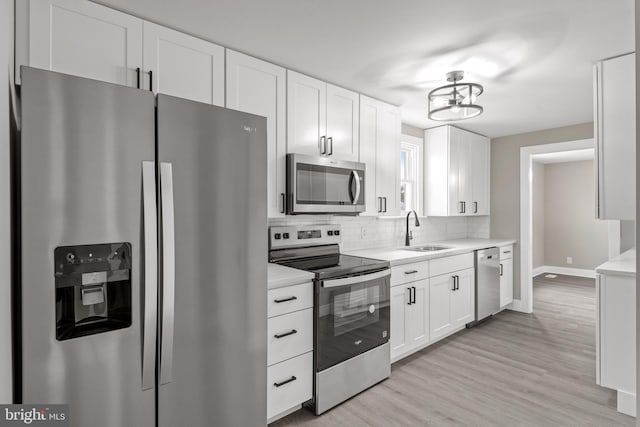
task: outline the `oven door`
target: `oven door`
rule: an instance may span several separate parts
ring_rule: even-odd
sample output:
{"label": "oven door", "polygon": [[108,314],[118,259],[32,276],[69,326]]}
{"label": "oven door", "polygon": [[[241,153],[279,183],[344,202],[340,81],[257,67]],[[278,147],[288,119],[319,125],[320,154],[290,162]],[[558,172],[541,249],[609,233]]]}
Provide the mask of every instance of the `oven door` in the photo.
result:
{"label": "oven door", "polygon": [[316,371],[318,372],[358,355],[389,341],[390,321],[390,270],[386,269],[373,273],[343,278],[320,281],[316,289],[316,302],[315,306],[316,318]]}
{"label": "oven door", "polygon": [[328,157],[318,157],[295,154],[287,154],[287,213],[292,214],[317,213],[337,213],[354,214],[365,211],[365,165],[361,163],[335,160]]}

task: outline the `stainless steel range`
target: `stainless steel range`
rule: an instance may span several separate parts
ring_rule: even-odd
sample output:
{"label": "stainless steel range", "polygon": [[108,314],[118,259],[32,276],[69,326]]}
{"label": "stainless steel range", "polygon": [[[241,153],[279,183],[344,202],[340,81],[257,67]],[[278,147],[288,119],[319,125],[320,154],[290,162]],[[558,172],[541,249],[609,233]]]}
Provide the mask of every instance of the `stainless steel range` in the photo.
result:
{"label": "stainless steel range", "polygon": [[297,226],[271,227],[269,232],[270,244],[270,262],[314,273],[314,364],[315,370],[313,408],[316,414],[320,414],[390,376],[390,350],[389,345],[390,323],[390,267],[387,261],[344,255],[340,253],[341,230],[339,225],[318,225],[314,226]]}

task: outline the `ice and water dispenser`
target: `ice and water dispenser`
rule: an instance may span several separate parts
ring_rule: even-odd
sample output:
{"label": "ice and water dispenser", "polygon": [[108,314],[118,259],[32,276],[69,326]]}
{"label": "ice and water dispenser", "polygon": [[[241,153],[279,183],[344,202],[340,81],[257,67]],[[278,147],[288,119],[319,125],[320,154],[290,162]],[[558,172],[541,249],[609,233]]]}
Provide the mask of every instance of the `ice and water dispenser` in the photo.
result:
{"label": "ice and water dispenser", "polygon": [[128,242],[90,245],[57,247],[54,252],[55,268],[56,327],[56,337],[59,341],[130,327],[132,318],[131,261],[131,246]]}

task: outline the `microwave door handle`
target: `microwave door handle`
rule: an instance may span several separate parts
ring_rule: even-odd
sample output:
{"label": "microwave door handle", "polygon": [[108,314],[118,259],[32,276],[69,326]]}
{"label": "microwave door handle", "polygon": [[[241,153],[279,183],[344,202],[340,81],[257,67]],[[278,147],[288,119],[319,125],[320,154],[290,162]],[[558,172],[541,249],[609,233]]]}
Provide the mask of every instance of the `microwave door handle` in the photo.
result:
{"label": "microwave door handle", "polygon": [[142,338],[142,390],[149,390],[155,386],[156,331],[157,327],[157,303],[158,281],[158,262],[156,202],[156,180],[155,161],[142,161],[143,203],[144,260],[144,318]]}
{"label": "microwave door handle", "polygon": [[160,199],[161,203],[162,227],[162,315],[160,369],[160,385],[171,383],[172,377],[174,337],[175,301],[175,241],[174,198],[172,164],[163,161],[160,165]]}
{"label": "microwave door handle", "polygon": [[351,171],[352,178],[355,182],[356,189],[355,190],[355,194],[352,199],[352,204],[356,205],[357,204],[360,197],[361,189],[360,178],[358,173],[355,169]]}
{"label": "microwave door handle", "polygon": [[363,275],[334,279],[325,280],[321,281],[321,287],[328,288],[351,285],[364,282],[378,279],[390,276],[390,269],[386,269],[381,271],[373,273]]}

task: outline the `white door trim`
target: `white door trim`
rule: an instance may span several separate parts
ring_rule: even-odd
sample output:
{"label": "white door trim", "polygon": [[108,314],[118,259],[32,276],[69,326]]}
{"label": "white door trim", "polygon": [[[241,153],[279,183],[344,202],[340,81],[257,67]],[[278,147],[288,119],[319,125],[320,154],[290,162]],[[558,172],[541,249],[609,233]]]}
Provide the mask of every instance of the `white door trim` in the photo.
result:
{"label": "white door trim", "polygon": [[520,239],[521,243],[520,248],[520,258],[521,262],[520,269],[520,305],[521,311],[528,313],[533,312],[532,254],[532,164],[535,156],[539,154],[553,153],[586,149],[594,147],[593,138],[581,140],[521,147],[520,152]]}

